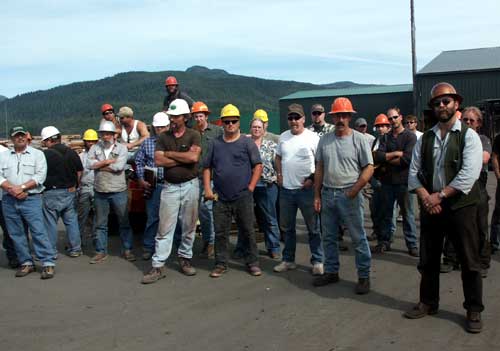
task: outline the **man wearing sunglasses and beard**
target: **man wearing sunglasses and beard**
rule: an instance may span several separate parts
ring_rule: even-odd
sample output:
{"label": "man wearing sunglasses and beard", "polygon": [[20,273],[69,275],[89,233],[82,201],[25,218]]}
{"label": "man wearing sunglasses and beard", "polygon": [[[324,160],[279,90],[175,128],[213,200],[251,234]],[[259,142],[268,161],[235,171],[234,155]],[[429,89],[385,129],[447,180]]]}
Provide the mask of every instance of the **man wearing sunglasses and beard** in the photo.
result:
{"label": "man wearing sunglasses and beard", "polygon": [[482,298],[482,285],[478,226],[476,214],[480,196],[478,180],[482,166],[482,145],[477,133],[457,119],[457,111],[462,99],[451,84],[443,82],[435,85],[432,89],[429,104],[438,120],[437,124],[429,130],[417,141],[413,154],[409,172],[408,186],[410,191],[416,192],[422,204],[420,245],[421,253],[418,268],[421,274],[419,303],[403,315],[411,319],[421,318],[438,312],[439,298],[440,260],[445,234],[454,245],[462,270],[461,274],[465,299],[463,306],[467,310],[465,328],[468,332],[479,333],[482,329],[481,313],[484,308]]}
{"label": "man wearing sunglasses and beard", "polygon": [[[204,199],[208,201],[213,200],[213,213],[215,236],[215,266],[209,276],[213,278],[218,278],[227,271],[227,259],[229,236],[233,215],[237,224],[240,238],[244,247],[249,248],[244,258],[249,273],[253,276],[258,276],[262,274],[258,261],[258,251],[255,237],[254,224],[254,211],[253,192],[262,172],[262,163],[259,151],[253,140],[240,133],[240,112],[236,106],[228,104],[221,110],[221,119],[223,127],[223,135],[212,140],[204,157],[203,164]],[[211,175],[213,175],[214,190],[211,185]]]}

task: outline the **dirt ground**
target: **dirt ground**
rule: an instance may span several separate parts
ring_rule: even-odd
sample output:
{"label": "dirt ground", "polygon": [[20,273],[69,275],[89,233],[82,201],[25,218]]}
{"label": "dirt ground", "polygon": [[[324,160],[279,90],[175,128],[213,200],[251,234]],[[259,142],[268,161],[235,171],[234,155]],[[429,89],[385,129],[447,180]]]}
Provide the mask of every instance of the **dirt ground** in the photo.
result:
{"label": "dirt ground", "polygon": [[[500,298],[500,255],[494,255],[489,275],[484,281],[484,331],[476,336],[464,331],[463,297],[459,271],[443,274],[441,278],[441,301],[439,314],[418,320],[406,320],[401,314],[417,301],[419,277],[416,267],[418,260],[407,255],[399,224],[393,251],[372,259],[372,290],[368,295],[360,296],[353,293],[356,277],[352,247],[341,255],[341,282],[320,288],[312,287],[306,230],[300,222],[296,271],[279,274],[273,272],[272,267],[279,262],[260,256],[264,275],[251,278],[240,261],[233,261],[227,274],[217,280],[207,276],[214,262],[197,258],[193,262],[198,271],[195,277],[186,277],[179,272],[177,263],[172,259],[168,265],[167,278],[151,285],[140,285],[143,272],[149,269],[150,263],[141,260],[131,263],[119,258],[119,238],[115,236],[110,239],[111,257],[105,264],[89,265],[90,249],[84,256],[74,259],[60,255],[54,280],[41,281],[38,273],[22,278],[14,278],[14,271],[7,268],[5,254],[0,252],[0,350],[70,351],[80,350],[326,350],[497,350],[500,344],[499,324]],[[141,254],[139,239],[136,235],[136,253]],[[200,251],[200,239],[196,240],[195,254]],[[494,196],[494,184],[490,184],[490,195]],[[370,222],[366,221],[367,233],[371,232]],[[258,246],[264,254],[264,245]]]}

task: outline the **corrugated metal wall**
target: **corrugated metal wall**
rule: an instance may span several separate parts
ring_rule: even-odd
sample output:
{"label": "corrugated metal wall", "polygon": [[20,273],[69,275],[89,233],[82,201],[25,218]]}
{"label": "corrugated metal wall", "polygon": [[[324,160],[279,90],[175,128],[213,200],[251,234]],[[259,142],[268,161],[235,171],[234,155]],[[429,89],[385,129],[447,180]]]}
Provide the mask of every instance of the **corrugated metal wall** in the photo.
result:
{"label": "corrugated metal wall", "polygon": [[[389,107],[399,106],[404,116],[412,113],[412,92],[397,92],[399,93],[381,94],[357,95],[347,96],[353,104],[354,108],[358,113],[354,116],[353,121],[359,117],[365,118],[369,124],[369,131],[372,132],[373,123],[376,116],[380,113],[385,113]],[[303,106],[306,116],[306,125],[311,125],[310,109],[313,104],[319,103],[323,105],[328,112],[331,108],[332,101],[338,96],[325,97],[294,99],[282,99],[279,101],[280,115],[280,122],[281,132],[288,130],[287,115],[287,106],[293,103],[298,103]],[[327,123],[331,123],[331,117],[327,115],[325,119]]]}

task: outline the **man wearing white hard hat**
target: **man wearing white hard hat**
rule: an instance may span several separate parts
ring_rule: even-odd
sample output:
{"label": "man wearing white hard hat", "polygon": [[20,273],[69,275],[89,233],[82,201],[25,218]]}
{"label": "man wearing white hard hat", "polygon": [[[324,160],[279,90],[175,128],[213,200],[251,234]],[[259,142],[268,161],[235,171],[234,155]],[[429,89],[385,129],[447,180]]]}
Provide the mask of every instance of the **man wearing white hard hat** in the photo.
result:
{"label": "man wearing white hard hat", "polygon": [[154,157],[154,153],[157,140],[160,134],[168,130],[170,123],[168,115],[164,112],[158,112],[153,117],[152,127],[154,131],[151,136],[142,143],[135,157],[136,171],[139,183],[144,190],[144,195],[146,199],[146,206],[147,220],[143,236],[143,260],[150,260],[155,250],[155,236],[158,230],[159,218],[160,195],[164,178],[163,175],[163,167],[156,167]]}
{"label": "man wearing white hard hat", "polygon": [[180,225],[182,234],[180,243],[177,252],[181,272],[188,276],[196,275],[196,271],[191,264],[192,250],[195,237],[196,223],[198,215],[199,182],[198,177],[198,163],[201,152],[201,139],[199,131],[186,127],[186,122],[190,117],[191,113],[187,101],[180,99],[176,99],[171,103],[167,112],[170,119],[170,130],[161,134],[158,139],[155,150],[155,161],[156,165],[163,167],[165,179],[160,197],[160,220],[157,234],[155,240],[155,253],[152,258],[152,268],[142,279],[143,284],[153,283],[165,276],[165,264],[171,252],[176,226]]}
{"label": "man wearing white hard hat", "polygon": [[91,147],[88,155],[86,167],[94,170],[94,203],[96,214],[96,234],[95,247],[96,253],[89,263],[94,264],[103,263],[108,257],[108,218],[110,207],[111,206],[118,219],[120,236],[122,241],[122,254],[123,258],[129,261],[135,261],[135,257],[132,252],[133,238],[128,216],[128,194],[125,174],[125,170],[127,159],[127,146],[116,142],[116,127],[111,121],[103,121],[98,130],[100,138],[99,142]]}
{"label": "man wearing white hard hat", "polygon": [[58,239],[57,226],[59,218],[62,218],[66,228],[68,243],[68,256],[73,258],[78,257],[82,254],[81,247],[81,239],[76,208],[76,191],[83,168],[81,161],[77,153],[72,149],[61,143],[61,133],[55,126],[47,126],[41,130],[42,145],[47,148],[44,152],[47,164],[47,176],[44,183],[45,189],[43,193],[43,215],[46,228],[52,244],[56,252]]}

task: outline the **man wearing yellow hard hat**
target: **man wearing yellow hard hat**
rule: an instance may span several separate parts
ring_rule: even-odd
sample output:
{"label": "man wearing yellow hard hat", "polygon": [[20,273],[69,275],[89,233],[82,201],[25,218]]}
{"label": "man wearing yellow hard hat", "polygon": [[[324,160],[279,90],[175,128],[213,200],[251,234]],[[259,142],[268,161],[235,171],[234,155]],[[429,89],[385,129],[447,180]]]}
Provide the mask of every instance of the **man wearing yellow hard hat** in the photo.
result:
{"label": "man wearing yellow hard hat", "polygon": [[[253,140],[240,133],[240,112],[236,106],[228,104],[221,110],[221,117],[223,128],[223,135],[213,140],[203,161],[203,181],[206,200],[214,200],[213,211],[215,234],[215,267],[209,275],[215,279],[227,271],[227,256],[229,237],[231,226],[231,218],[234,214],[239,233],[248,245],[248,252],[244,258],[249,273],[253,276],[260,276],[261,272],[258,262],[258,252],[255,238],[253,192],[262,172],[262,163],[259,151]],[[213,190],[211,184],[211,177],[213,173]]]}
{"label": "man wearing yellow hard hat", "polygon": [[94,189],[94,170],[88,168],[87,165],[88,152],[92,146],[98,142],[98,133],[93,129],[87,129],[84,133],[82,138],[84,143],[84,150],[79,156],[83,166],[83,170],[77,194],[77,206],[78,220],[80,231],[82,238],[82,246],[85,242],[85,238],[83,237],[89,218],[90,213],[91,215],[91,228],[90,235],[93,235],[94,231],[94,211],[93,207]]}

